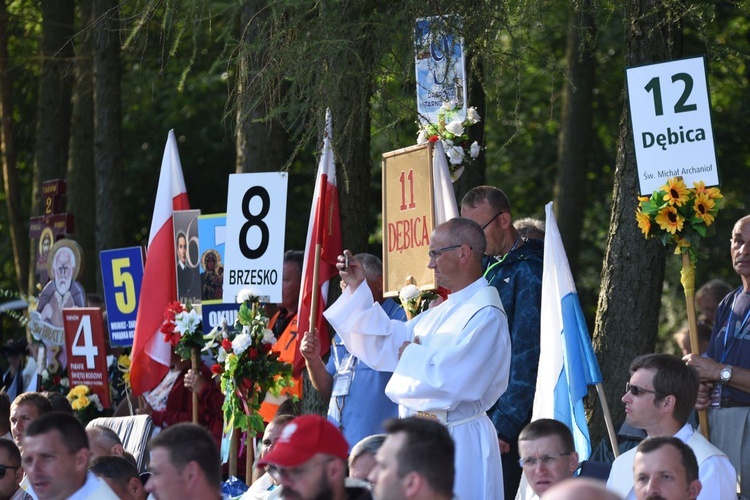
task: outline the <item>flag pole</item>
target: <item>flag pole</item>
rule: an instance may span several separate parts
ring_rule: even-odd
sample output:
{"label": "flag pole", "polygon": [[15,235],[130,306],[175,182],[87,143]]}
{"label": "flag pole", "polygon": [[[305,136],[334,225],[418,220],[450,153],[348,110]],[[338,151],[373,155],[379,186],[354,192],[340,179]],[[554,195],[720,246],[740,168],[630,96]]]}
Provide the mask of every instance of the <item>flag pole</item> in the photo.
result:
{"label": "flag pole", "polygon": [[614,426],[602,383],[600,382],[595,384],[595,385],[602,409],[609,438],[615,458],[616,458],[620,455],[617,437]]}
{"label": "flag pole", "polygon": [[[191,352],[191,366],[194,378],[200,376],[199,363],[199,348],[195,347],[192,347]],[[192,423],[197,424],[199,423],[199,409],[198,394],[195,390],[191,390],[192,394]]]}

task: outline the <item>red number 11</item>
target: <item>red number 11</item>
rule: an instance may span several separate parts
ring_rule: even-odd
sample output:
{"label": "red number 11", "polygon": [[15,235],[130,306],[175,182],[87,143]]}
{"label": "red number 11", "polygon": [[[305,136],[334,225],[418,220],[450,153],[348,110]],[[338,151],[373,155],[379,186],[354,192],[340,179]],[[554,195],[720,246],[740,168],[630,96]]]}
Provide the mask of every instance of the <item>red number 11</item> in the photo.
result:
{"label": "red number 11", "polygon": [[[399,180],[401,184],[402,196],[402,203],[399,210],[403,211],[407,209],[407,208],[411,209],[416,207],[414,200],[413,169],[410,169],[407,177],[404,171],[402,171]],[[409,180],[409,185],[410,197],[411,201],[407,207],[406,200],[406,191],[405,180]]]}

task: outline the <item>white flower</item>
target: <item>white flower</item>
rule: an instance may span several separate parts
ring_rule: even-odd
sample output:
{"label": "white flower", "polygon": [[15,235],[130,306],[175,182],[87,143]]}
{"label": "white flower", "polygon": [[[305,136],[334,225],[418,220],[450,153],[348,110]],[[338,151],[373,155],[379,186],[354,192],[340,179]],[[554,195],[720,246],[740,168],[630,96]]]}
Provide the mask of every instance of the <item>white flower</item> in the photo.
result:
{"label": "white flower", "polygon": [[446,140],[441,140],[441,143],[443,147],[443,150],[446,151],[453,146],[453,142],[452,140],[444,139]]}
{"label": "white flower", "polygon": [[67,377],[63,377],[60,382],[60,385],[65,388],[69,388],[69,380]]}
{"label": "white flower", "polygon": [[455,119],[449,123],[445,126],[445,130],[457,136],[463,135],[464,131],[464,127],[461,121]]}
{"label": "white flower", "polygon": [[232,349],[235,354],[239,356],[252,344],[252,338],[250,335],[243,332],[236,337],[232,342]]}
{"label": "white flower", "polygon": [[41,375],[43,380],[47,380],[50,378],[50,374],[48,370],[46,368],[42,371]]}
{"label": "white flower", "polygon": [[472,124],[475,124],[482,120],[476,109],[476,107],[469,107],[467,111],[467,117],[468,121]]}
{"label": "white flower", "polygon": [[103,406],[99,399],[98,395],[96,394],[92,394],[89,396],[89,400],[94,403],[97,409],[97,411],[102,412],[103,410]]}
{"label": "white flower", "polygon": [[228,353],[222,348],[224,347],[220,347],[218,351],[217,357],[217,361],[218,363],[222,363],[226,360]]}
{"label": "white flower", "polygon": [[242,331],[241,334],[246,335],[250,335],[251,333],[251,329],[250,325],[243,325]]}
{"label": "white flower", "polygon": [[481,150],[481,148],[477,141],[475,141],[471,144],[470,149],[470,154],[471,158],[477,158]]}
{"label": "white flower", "polygon": [[423,145],[429,143],[427,133],[428,132],[424,129],[420,129],[417,139],[417,144],[419,145]]}
{"label": "white flower", "polygon": [[442,109],[446,111],[450,111],[454,109],[456,107],[457,103],[454,99],[449,101],[443,102],[442,107]]}
{"label": "white flower", "polygon": [[265,329],[262,341],[264,343],[272,345],[276,345],[275,344],[277,340],[274,334],[271,330],[267,329]]}
{"label": "white flower", "polygon": [[403,302],[412,301],[410,300],[418,299],[421,294],[421,291],[416,285],[410,284],[405,286],[400,290],[399,295],[399,299]]}
{"label": "white flower", "polygon": [[463,148],[456,146],[452,146],[446,150],[446,154],[449,159],[451,164],[458,165],[462,164],[464,157],[464,153]]}
{"label": "white flower", "polygon": [[185,334],[190,334],[194,333],[201,322],[201,318],[200,317],[195,309],[192,309],[188,312],[184,312],[180,313],[175,316],[175,331]]}
{"label": "white flower", "polygon": [[237,301],[239,303],[243,303],[251,299],[252,295],[252,294],[251,290],[247,289],[241,289],[239,293],[238,292]]}

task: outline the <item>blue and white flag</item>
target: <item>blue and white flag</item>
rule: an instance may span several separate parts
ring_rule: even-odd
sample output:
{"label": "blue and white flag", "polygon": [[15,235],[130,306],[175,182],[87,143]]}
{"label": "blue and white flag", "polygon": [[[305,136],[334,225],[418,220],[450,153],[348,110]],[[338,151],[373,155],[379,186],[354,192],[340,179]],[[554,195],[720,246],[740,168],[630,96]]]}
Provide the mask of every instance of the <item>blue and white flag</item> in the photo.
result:
{"label": "blue and white flag", "polygon": [[591,445],[582,399],[588,394],[588,386],[602,382],[602,376],[591,343],[589,334],[560,234],[550,202],[545,206],[546,218],[540,337],[541,343],[539,367],[532,419],[551,418],[563,422],[571,429],[580,460],[586,460],[591,455]]}

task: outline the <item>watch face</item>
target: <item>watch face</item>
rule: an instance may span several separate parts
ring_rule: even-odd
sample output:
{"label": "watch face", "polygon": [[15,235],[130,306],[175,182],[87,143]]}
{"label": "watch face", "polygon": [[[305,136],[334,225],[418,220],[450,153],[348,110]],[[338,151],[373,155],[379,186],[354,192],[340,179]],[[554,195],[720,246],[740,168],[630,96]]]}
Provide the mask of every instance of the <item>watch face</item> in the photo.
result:
{"label": "watch face", "polygon": [[731,371],[730,369],[725,367],[721,372],[720,374],[721,378],[721,380],[725,382],[729,380],[731,376]]}

